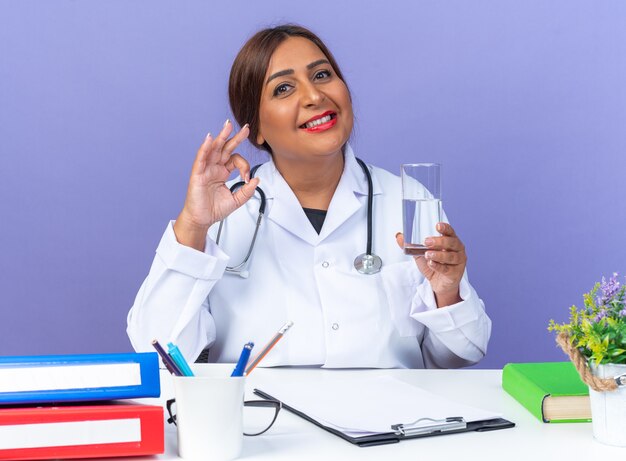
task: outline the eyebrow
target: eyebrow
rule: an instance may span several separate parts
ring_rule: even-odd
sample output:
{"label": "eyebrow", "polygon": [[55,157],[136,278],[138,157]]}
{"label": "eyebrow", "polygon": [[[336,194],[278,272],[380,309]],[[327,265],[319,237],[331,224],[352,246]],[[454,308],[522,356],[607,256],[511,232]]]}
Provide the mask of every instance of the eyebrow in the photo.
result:
{"label": "eyebrow", "polygon": [[[285,70],[279,71],[271,75],[268,79],[266,83],[268,85],[270,81],[274,79],[285,75],[289,75],[294,73],[294,69],[287,69]],[[308,70],[309,70],[318,66],[322,64],[330,64],[330,63],[327,59],[323,58],[318,60],[311,63],[306,66]]]}

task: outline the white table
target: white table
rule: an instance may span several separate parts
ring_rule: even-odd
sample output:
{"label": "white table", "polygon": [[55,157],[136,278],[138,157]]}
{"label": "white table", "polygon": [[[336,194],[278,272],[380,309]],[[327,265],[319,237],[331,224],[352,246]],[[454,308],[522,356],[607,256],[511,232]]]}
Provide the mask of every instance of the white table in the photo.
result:
{"label": "white table", "polygon": [[[339,460],[465,460],[581,460],[624,459],[626,450],[601,444],[593,440],[591,423],[547,424],[538,421],[501,388],[501,370],[365,370],[279,369],[257,369],[248,377],[247,388],[251,398],[258,398],[251,394],[254,387],[262,388],[264,382],[295,374],[314,380],[324,373],[346,373],[364,376],[388,375],[416,385],[434,393],[471,405],[501,413],[503,417],[516,423],[516,428],[480,433],[467,433],[408,440],[395,444],[362,448],[349,443],[284,410],[280,414],[274,427],[264,435],[256,437],[245,437],[241,459],[253,461],[260,460],[318,461]],[[126,458],[131,459],[178,460],[175,427],[166,425],[166,454],[149,458]],[[171,377],[165,371],[162,375],[162,392],[161,403],[173,396]],[[155,403],[155,400],[145,399],[145,403]]]}

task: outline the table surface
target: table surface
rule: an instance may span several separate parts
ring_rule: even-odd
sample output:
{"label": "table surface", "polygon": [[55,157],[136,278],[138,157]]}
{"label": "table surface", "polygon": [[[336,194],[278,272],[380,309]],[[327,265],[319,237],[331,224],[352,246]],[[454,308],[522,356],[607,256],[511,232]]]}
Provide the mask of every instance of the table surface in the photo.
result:
{"label": "table surface", "polygon": [[[439,455],[439,459],[502,460],[584,459],[623,458],[626,454],[626,449],[604,445],[594,440],[591,423],[546,424],[537,420],[501,388],[501,370],[338,370],[285,368],[281,369],[257,369],[246,380],[247,397],[254,398],[251,391],[256,387],[262,388],[265,382],[288,377],[314,380],[327,373],[366,376],[391,376],[445,397],[464,403],[496,412],[516,424],[516,428],[480,433],[473,432],[409,440],[394,444],[361,448],[325,431],[283,409],[273,428],[261,437],[244,437],[243,451],[239,459],[250,460],[365,460],[427,460]],[[168,423],[165,434],[166,452],[154,457],[115,458],[119,460],[178,460],[175,428]],[[170,375],[162,371],[162,394],[160,399],[142,399],[144,403],[161,404],[173,395],[173,388]]]}

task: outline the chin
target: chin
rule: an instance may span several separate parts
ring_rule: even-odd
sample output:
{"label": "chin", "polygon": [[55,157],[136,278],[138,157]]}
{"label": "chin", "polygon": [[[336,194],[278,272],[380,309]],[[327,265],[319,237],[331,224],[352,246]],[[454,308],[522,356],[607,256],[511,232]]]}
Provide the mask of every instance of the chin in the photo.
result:
{"label": "chin", "polygon": [[347,143],[348,139],[347,137],[343,135],[339,136],[335,134],[328,133],[328,136],[321,136],[317,139],[314,139],[310,141],[311,150],[316,151],[320,154],[333,155],[338,151],[342,151],[343,146]]}
{"label": "chin", "polygon": [[310,150],[311,154],[317,157],[331,157],[338,154],[343,154],[343,150],[342,148],[345,143],[333,143],[333,144],[321,146],[317,146]]}
{"label": "chin", "polygon": [[290,153],[286,155],[293,158],[299,157],[303,160],[307,158],[313,159],[318,158],[331,157],[339,153],[343,153],[343,148],[349,138],[343,133],[332,133],[328,133],[312,135],[308,134],[304,137],[293,138],[289,144],[284,144],[277,148],[272,148],[275,154],[281,156],[279,152]]}

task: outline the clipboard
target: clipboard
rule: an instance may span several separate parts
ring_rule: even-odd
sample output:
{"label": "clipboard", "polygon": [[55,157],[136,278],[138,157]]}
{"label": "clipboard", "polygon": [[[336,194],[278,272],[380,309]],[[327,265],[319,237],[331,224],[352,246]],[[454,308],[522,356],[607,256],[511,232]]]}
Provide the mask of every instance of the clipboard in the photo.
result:
{"label": "clipboard", "polygon": [[[421,418],[412,422],[395,424],[390,427],[390,431],[356,437],[347,434],[337,429],[328,426],[300,411],[282,402],[283,408],[325,430],[359,447],[366,447],[397,443],[403,440],[453,434],[467,432],[484,432],[516,427],[514,422],[501,418],[497,418],[479,421],[466,422],[464,418],[459,416],[440,419]],[[259,389],[253,389],[255,394],[265,399],[280,400]]]}

